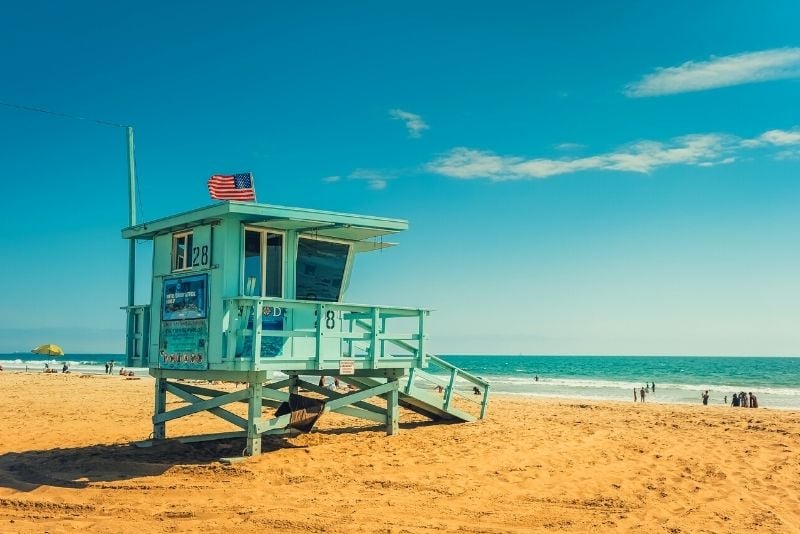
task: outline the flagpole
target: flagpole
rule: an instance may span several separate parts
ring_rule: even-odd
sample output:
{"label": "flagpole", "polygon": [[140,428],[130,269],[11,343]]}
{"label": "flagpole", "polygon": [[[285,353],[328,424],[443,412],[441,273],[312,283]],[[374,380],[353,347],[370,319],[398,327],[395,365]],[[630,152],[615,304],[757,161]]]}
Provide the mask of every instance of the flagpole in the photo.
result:
{"label": "flagpole", "polygon": [[[136,240],[132,237],[129,241],[128,297],[127,302],[128,307],[127,318],[126,347],[127,365],[131,366],[131,360],[134,356],[134,315],[131,308],[135,303],[135,282],[136,260]],[[133,227],[136,223],[135,196],[135,170],[134,147],[134,135],[132,126],[126,127],[127,139],[128,169],[129,217],[129,227]]]}

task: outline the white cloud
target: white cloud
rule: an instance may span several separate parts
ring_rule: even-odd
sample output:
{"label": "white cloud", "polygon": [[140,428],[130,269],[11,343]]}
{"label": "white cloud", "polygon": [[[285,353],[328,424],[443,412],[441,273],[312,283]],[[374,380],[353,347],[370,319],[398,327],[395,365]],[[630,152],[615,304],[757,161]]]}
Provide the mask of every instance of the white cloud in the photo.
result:
{"label": "white cloud", "polygon": [[341,180],[341,176],[335,175],[331,176],[329,176],[322,178],[322,182],[327,183],[333,183],[337,182]]}
{"label": "white cloud", "polygon": [[567,142],[558,144],[555,148],[559,150],[568,151],[572,151],[579,150],[585,148],[585,145],[578,143],[574,143]]}
{"label": "white cloud", "polygon": [[782,130],[776,129],[767,131],[755,138],[743,140],[741,144],[744,147],[751,148],[767,146],[784,146],[800,145],[800,129],[796,128],[791,130]]}
{"label": "white cloud", "polygon": [[421,116],[413,113],[398,109],[389,109],[389,115],[394,119],[404,121],[410,137],[419,138],[424,130],[430,129],[429,127],[424,121]]}
{"label": "white cloud", "polygon": [[[493,152],[462,147],[456,147],[427,164],[425,169],[433,173],[457,179],[488,179],[492,181],[501,181],[548,178],[553,176],[591,170],[649,173],[663,167],[678,165],[687,165],[705,167],[734,163],[737,159],[737,153],[749,148],[800,145],[800,129],[788,130],[770,130],[753,139],[743,139],[736,136],[718,133],[693,134],[677,137],[665,142],[657,141],[640,141],[619,148],[613,151],[585,157],[552,159],[548,158],[528,158],[498,155]],[[785,159],[792,155],[786,150],[778,156]]]}
{"label": "white cloud", "polygon": [[376,190],[382,190],[386,188],[388,184],[388,181],[395,177],[384,171],[372,169],[364,169],[360,168],[353,171],[347,178],[351,180],[366,180],[369,189]]}
{"label": "white cloud", "polygon": [[800,77],[800,48],[780,48],[754,52],[750,52],[720,57],[713,57],[706,61],[695,62],[689,61],[675,67],[659,68],[653,73],[646,75],[640,80],[625,87],[625,94],[630,97],[644,97],[698,91],[757,82]]}
{"label": "white cloud", "polygon": [[782,146],[796,145],[800,144],[800,130],[795,129],[791,131],[779,130],[771,130],[763,133],[759,138],[763,142],[773,145]]}
{"label": "white cloud", "polygon": [[775,155],[775,159],[780,160],[793,160],[800,159],[800,149],[791,149],[789,150],[783,150],[779,152]]}
{"label": "white cloud", "polygon": [[679,164],[696,165],[722,163],[736,147],[738,138],[717,134],[695,134],[676,138],[668,142],[643,141],[606,153],[587,157],[558,159],[540,158],[528,159],[516,156],[501,156],[490,152],[461,147],[455,148],[431,162],[426,167],[430,172],[460,179],[488,178],[493,181],[548,178],[552,176],[590,170],[612,170],[643,173],[648,173],[660,167]]}

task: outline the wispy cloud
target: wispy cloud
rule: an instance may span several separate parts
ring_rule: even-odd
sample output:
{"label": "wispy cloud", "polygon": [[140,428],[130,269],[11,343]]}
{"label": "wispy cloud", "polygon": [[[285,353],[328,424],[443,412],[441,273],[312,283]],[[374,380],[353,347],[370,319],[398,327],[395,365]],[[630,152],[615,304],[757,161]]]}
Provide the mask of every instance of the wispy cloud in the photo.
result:
{"label": "wispy cloud", "polygon": [[388,181],[394,178],[394,176],[386,171],[373,169],[366,169],[360,168],[353,171],[348,177],[349,180],[365,180],[369,189],[376,190],[382,190],[386,188],[388,184]]}
{"label": "wispy cloud", "polygon": [[555,146],[556,149],[564,151],[574,151],[584,149],[585,145],[579,143],[575,143],[565,142],[566,143],[561,143]]}
{"label": "wispy cloud", "polygon": [[322,182],[325,183],[333,183],[338,182],[341,180],[341,176],[337,175],[331,175],[333,176],[329,176],[322,178]]}
{"label": "wispy cloud", "polygon": [[795,145],[800,144],[800,129],[795,129],[790,131],[780,130],[771,130],[762,134],[759,138],[763,143],[780,146]]}
{"label": "wispy cloud", "polygon": [[784,130],[776,129],[767,131],[756,137],[751,139],[742,140],[742,146],[750,148],[765,146],[790,146],[800,144],[800,128],[795,128],[791,130]]}
{"label": "wispy cloud", "polygon": [[488,179],[492,181],[501,181],[548,178],[553,176],[591,170],[649,173],[663,167],[677,165],[686,165],[706,167],[733,163],[741,150],[769,146],[787,147],[800,144],[800,129],[788,130],[771,130],[751,139],[743,139],[736,136],[718,133],[693,134],[677,137],[665,142],[657,141],[639,141],[610,152],[584,157],[555,159],[497,155],[493,152],[462,147],[456,147],[427,164],[425,169],[433,173],[457,179]]}
{"label": "wispy cloud", "polygon": [[792,149],[790,150],[783,150],[779,152],[775,155],[775,159],[780,160],[795,160],[800,159],[800,149]]}
{"label": "wispy cloud", "polygon": [[420,115],[398,109],[389,109],[389,115],[394,119],[404,121],[410,137],[419,138],[424,130],[430,129],[429,128]]}
{"label": "wispy cloud", "polygon": [[623,92],[630,97],[644,97],[698,91],[757,82],[800,77],[800,48],[779,48],[719,57],[713,57],[706,61],[689,61],[675,67],[658,68],[655,72],[645,76],[640,80],[628,85]]}

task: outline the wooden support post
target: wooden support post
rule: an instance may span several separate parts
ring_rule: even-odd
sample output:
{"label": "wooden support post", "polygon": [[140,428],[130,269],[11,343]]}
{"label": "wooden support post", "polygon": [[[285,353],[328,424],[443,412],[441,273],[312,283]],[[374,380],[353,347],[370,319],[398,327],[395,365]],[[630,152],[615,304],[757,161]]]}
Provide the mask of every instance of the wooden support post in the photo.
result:
{"label": "wooden support post", "polygon": [[167,380],[163,378],[156,378],[154,391],[155,395],[153,425],[153,440],[161,440],[166,438],[166,421],[156,422],[159,416],[166,412],[166,404]]}
{"label": "wooden support post", "polygon": [[399,418],[398,407],[399,393],[398,389],[399,385],[397,378],[392,378],[388,380],[388,384],[393,384],[394,386],[385,396],[387,402],[386,417],[386,431],[387,435],[394,435],[398,433],[399,429]]}
{"label": "wooden support post", "polygon": [[289,379],[289,385],[288,389],[291,396],[293,394],[298,395],[299,393],[299,375],[291,375]]}
{"label": "wooden support post", "polygon": [[490,386],[487,384],[484,389],[483,394],[482,405],[481,403],[480,419],[484,419],[485,417],[488,403]]}
{"label": "wooden support post", "polygon": [[456,377],[458,372],[458,368],[452,367],[449,383],[445,390],[445,398],[443,406],[444,410],[448,410],[450,404],[453,396]]}
{"label": "wooden support post", "polygon": [[248,420],[247,430],[246,447],[246,455],[251,456],[257,456],[261,454],[261,435],[259,431],[259,427],[262,421],[262,383],[260,382],[249,382],[249,389]]}
{"label": "wooden support post", "polygon": [[409,395],[411,391],[413,386],[413,383],[415,375],[416,368],[413,367],[409,369],[408,379],[405,388],[404,393]]}

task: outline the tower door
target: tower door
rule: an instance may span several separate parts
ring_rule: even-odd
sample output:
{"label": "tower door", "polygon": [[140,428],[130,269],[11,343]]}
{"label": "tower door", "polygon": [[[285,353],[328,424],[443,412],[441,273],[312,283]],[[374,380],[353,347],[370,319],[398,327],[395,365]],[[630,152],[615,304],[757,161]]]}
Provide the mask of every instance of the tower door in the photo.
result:
{"label": "tower door", "polygon": [[[243,266],[243,274],[241,284],[241,294],[249,296],[276,297],[283,298],[284,268],[284,235],[272,230],[248,227],[244,229]],[[286,338],[267,335],[269,330],[283,330],[286,319],[286,308],[271,306],[263,306],[260,311],[260,318],[262,322],[261,357],[274,357],[282,354]],[[249,342],[242,347],[244,355],[250,353]]]}

